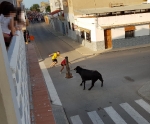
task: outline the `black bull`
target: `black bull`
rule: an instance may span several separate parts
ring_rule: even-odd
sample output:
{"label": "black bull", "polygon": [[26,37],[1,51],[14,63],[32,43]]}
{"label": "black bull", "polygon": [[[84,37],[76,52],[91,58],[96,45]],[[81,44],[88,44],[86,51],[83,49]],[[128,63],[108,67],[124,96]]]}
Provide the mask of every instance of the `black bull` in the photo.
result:
{"label": "black bull", "polygon": [[87,90],[91,90],[95,83],[98,79],[101,81],[101,87],[103,87],[103,80],[102,76],[98,71],[94,70],[90,70],[84,69],[79,66],[78,66],[73,70],[76,70],[76,73],[80,73],[78,74],[80,75],[82,79],[82,83],[80,85],[81,87],[83,82],[84,84],[84,89],[82,90],[85,90],[85,82],[88,80],[92,80],[92,82],[91,87]]}

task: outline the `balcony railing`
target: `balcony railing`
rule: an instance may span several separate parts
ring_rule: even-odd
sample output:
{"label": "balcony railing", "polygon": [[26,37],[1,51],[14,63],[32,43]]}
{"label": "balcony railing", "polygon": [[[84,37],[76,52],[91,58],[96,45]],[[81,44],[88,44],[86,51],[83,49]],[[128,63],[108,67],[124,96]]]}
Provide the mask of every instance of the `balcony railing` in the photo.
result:
{"label": "balcony railing", "polygon": [[8,58],[10,65],[12,76],[14,82],[12,82],[15,90],[16,96],[16,98],[15,98],[17,102],[18,109],[20,113],[20,117],[22,124],[30,124],[30,113],[29,104],[28,87],[28,80],[27,69],[26,52],[26,48],[24,40],[23,33],[22,31],[17,31],[18,36],[14,36],[12,39],[10,46],[8,50]]}

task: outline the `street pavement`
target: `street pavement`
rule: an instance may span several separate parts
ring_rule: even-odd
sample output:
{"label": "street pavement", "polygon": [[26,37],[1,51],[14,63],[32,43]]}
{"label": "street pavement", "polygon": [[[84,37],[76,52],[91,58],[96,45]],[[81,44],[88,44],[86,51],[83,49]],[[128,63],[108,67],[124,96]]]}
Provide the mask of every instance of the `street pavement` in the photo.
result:
{"label": "street pavement", "polygon": [[[121,51],[120,50],[110,51],[107,53],[102,52],[89,54],[90,53],[87,48],[79,49],[67,44],[64,39],[68,39],[59,33],[52,31],[49,26],[45,24],[34,24],[29,27],[30,33],[35,36],[35,43],[37,46],[37,51],[38,55],[44,62],[51,77],[67,117],[69,122],[73,124],[104,124],[126,124],[124,123],[133,124],[150,124],[150,104],[149,100],[150,88],[150,68],[149,64],[150,60],[150,47],[146,46],[142,46],[142,48],[139,48]],[[86,84],[86,90],[83,91],[83,87],[79,86],[81,79],[79,75],[72,69],[78,65],[88,69],[98,70],[103,76],[104,80],[104,87],[100,87],[101,83],[98,80],[95,85],[91,91],[87,91],[91,84],[89,81]],[[69,79],[65,79],[65,69],[62,74],[59,74],[60,67],[60,63],[61,59],[59,59],[59,64],[54,68],[49,68],[51,60],[47,55],[51,53],[60,49],[63,57],[68,56],[71,63],[71,73],[73,74],[73,78]],[[85,50],[86,49],[85,53],[79,51]]]}

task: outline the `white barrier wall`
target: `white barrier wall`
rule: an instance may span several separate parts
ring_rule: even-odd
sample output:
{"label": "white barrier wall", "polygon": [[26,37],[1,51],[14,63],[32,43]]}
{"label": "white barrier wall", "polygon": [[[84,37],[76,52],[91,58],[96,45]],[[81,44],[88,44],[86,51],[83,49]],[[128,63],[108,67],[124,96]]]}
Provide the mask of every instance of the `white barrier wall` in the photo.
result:
{"label": "white barrier wall", "polygon": [[20,114],[21,124],[30,124],[30,115],[29,98],[28,83],[27,66],[26,55],[26,51],[24,39],[22,31],[17,31],[18,36],[13,37],[11,44],[8,51],[8,57],[10,65],[11,70],[12,72],[13,82],[12,82],[15,89],[15,92],[16,98],[12,98],[16,100],[17,100],[17,104]]}

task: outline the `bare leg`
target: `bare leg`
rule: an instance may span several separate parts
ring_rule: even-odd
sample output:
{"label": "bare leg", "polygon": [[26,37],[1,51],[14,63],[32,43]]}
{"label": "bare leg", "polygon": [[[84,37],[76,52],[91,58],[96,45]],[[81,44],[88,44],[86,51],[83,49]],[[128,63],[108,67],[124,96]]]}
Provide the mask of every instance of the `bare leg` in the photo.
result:
{"label": "bare leg", "polygon": [[54,62],[49,66],[52,67],[57,63]]}
{"label": "bare leg", "polygon": [[50,66],[51,68],[54,64],[54,63],[53,61]]}
{"label": "bare leg", "polygon": [[61,73],[62,71],[64,68],[64,67],[63,65],[60,71]]}

